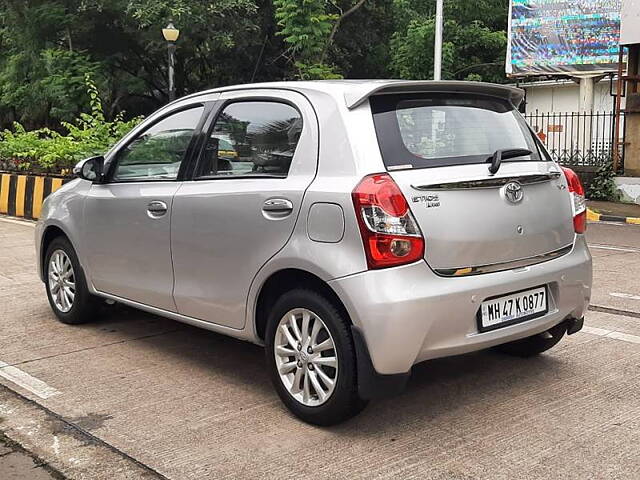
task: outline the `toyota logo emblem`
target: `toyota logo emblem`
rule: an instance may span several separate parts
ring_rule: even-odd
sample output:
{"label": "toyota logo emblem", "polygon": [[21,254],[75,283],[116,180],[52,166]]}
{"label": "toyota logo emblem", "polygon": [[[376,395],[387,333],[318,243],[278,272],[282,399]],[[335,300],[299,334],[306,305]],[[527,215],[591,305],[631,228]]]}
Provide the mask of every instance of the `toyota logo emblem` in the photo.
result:
{"label": "toyota logo emblem", "polygon": [[518,182],[513,181],[506,184],[504,188],[504,195],[507,201],[511,203],[519,203],[524,198],[524,193],[522,187]]}

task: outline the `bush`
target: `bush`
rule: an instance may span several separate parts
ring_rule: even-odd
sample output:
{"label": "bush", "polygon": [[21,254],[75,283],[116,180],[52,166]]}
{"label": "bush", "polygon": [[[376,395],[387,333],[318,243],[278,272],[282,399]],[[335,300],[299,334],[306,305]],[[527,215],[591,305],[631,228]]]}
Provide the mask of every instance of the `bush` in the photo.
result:
{"label": "bush", "polygon": [[590,183],[587,192],[587,198],[594,200],[617,201],[619,200],[620,194],[614,181],[615,175],[611,161],[607,161],[598,169],[596,174]]}
{"label": "bush", "polygon": [[79,160],[90,156],[103,154],[125,134],[141,121],[141,116],[125,122],[123,115],[119,114],[111,121],[105,121],[102,104],[96,87],[87,74],[85,80],[90,100],[91,113],[82,113],[74,122],[62,122],[66,135],[46,128],[28,131],[19,123],[13,123],[13,129],[0,132],[0,169],[11,171],[69,175],[72,168]]}

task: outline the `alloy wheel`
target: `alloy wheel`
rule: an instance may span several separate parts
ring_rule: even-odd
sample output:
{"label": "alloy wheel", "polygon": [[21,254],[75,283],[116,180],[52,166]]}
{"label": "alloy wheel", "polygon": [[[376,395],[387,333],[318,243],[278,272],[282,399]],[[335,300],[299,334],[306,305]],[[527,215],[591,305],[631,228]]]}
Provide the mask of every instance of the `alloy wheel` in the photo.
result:
{"label": "alloy wheel", "polygon": [[275,334],[274,353],[277,368],[280,379],[291,396],[305,406],[319,406],[326,402],[332,395],[338,378],[338,361],[335,343],[326,325],[318,315],[305,308],[296,308],[288,312],[281,318]]}
{"label": "alloy wheel", "polygon": [[52,300],[58,310],[64,313],[69,312],[72,308],[76,292],[75,277],[72,263],[67,254],[62,250],[55,250],[50,256],[48,268],[48,280],[49,288]]}

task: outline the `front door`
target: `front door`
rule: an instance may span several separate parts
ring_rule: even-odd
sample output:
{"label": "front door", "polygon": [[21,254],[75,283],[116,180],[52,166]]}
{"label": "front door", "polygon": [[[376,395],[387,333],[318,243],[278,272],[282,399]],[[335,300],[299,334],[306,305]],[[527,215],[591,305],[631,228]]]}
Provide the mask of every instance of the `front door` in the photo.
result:
{"label": "front door", "polygon": [[170,240],[171,210],[174,195],[181,184],[179,176],[182,164],[204,112],[202,104],[167,114],[131,138],[110,160],[106,184],[93,184],[85,202],[84,219],[88,269],[91,281],[97,290],[130,300],[171,311],[176,311],[172,297],[173,281]]}
{"label": "front door", "polygon": [[293,231],[305,191],[315,175],[317,163],[318,141],[317,123],[313,110],[305,98],[293,92],[264,91],[230,92],[221,95],[218,110],[214,112],[193,180],[182,184],[174,198],[172,217],[172,249],[175,279],[174,300],[180,314],[238,329],[244,327],[246,302],[251,283],[260,268],[285,245]]}

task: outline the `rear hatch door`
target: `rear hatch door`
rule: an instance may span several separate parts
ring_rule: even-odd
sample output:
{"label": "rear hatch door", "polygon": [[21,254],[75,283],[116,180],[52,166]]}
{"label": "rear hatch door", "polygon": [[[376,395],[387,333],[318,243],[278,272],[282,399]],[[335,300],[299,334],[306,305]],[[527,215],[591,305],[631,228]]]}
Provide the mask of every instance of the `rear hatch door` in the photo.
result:
{"label": "rear hatch door", "polygon": [[[445,275],[478,273],[499,270],[501,265],[510,266],[534,263],[568,251],[574,239],[571,205],[565,178],[557,164],[550,160],[518,112],[508,99],[476,94],[444,93],[382,95],[371,98],[375,127],[384,161],[390,174],[404,194],[425,238],[425,259],[434,270]],[[497,150],[522,149],[532,152],[503,160],[494,174],[489,171],[489,162]]]}

